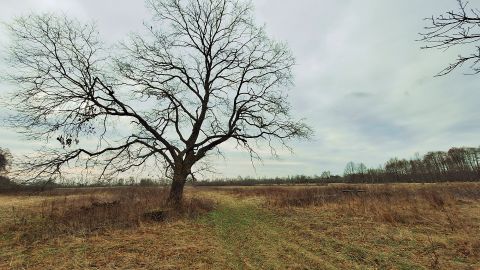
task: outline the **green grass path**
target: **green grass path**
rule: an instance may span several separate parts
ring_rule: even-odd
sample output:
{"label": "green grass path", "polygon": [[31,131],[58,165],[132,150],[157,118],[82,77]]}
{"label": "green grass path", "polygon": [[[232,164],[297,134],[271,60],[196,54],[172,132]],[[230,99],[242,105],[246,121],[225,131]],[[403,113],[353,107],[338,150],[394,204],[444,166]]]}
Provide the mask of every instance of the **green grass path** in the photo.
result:
{"label": "green grass path", "polygon": [[313,232],[307,228],[293,228],[281,220],[283,218],[261,207],[259,200],[251,199],[241,199],[226,195],[216,195],[220,203],[218,209],[208,215],[208,221],[222,245],[227,256],[227,265],[232,269],[391,269],[392,264],[396,265],[395,269],[424,269],[399,258],[394,254],[387,254],[364,247],[334,239],[320,232]]}
{"label": "green grass path", "polygon": [[[252,200],[240,200],[225,196],[221,200],[220,208],[210,214],[209,219],[212,224],[215,231],[227,252],[229,266],[233,269],[283,269],[287,268],[292,269],[318,269],[321,265],[321,269],[337,269],[332,266],[321,261],[319,257],[294,241],[291,241],[288,230],[280,225],[278,218],[273,213],[262,210],[258,205],[258,201]],[[315,267],[307,267],[306,265],[317,266]]]}

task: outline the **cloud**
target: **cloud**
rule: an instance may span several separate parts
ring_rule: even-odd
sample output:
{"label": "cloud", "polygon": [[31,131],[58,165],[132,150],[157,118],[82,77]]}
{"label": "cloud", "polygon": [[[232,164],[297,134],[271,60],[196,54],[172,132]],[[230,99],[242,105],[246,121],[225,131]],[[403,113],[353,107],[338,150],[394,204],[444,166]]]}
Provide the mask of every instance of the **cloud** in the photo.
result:
{"label": "cloud", "polygon": [[[313,0],[293,1],[255,0],[257,22],[265,23],[268,32],[277,39],[288,43],[297,60],[295,70],[295,85],[290,92],[290,99],[296,116],[306,120],[315,130],[315,138],[308,142],[291,142],[296,154],[282,151],[280,160],[270,159],[267,151],[261,150],[266,158],[264,163],[252,168],[248,154],[240,152],[231,145],[224,146],[226,160],[219,158],[212,161],[223,176],[251,175],[266,176],[302,174],[319,174],[325,169],[341,174],[347,161],[363,162],[369,166],[376,166],[395,156],[408,158],[416,152],[423,153],[430,150],[445,150],[452,146],[479,146],[480,117],[478,84],[480,76],[464,76],[458,72],[445,77],[437,78],[432,77],[457,56],[458,51],[422,51],[420,42],[415,42],[424,25],[423,18],[456,8],[455,0],[395,1],[374,0],[356,1],[325,1]],[[47,0],[33,0],[19,1],[7,0],[0,3],[0,15],[3,20],[10,20],[13,16],[31,11],[40,12],[50,11],[63,12],[81,19],[97,21],[102,36],[110,43],[124,39],[128,33],[142,28],[142,23],[150,18],[141,1]],[[15,133],[2,131],[0,145],[11,148],[13,152],[28,148],[23,142],[19,142]]]}

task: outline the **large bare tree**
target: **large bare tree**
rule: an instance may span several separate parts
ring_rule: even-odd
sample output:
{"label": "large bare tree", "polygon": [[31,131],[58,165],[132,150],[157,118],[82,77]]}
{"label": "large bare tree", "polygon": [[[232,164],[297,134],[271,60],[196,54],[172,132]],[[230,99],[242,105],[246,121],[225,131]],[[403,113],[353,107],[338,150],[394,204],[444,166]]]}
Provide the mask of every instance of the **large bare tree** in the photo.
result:
{"label": "large bare tree", "polygon": [[112,173],[123,172],[148,164],[148,168],[155,170],[163,168],[172,181],[169,201],[174,204],[180,203],[187,178],[193,173],[195,165],[210,153],[216,153],[222,143],[233,141],[254,155],[256,143],[262,141],[272,147],[283,145],[289,138],[308,137],[311,131],[305,124],[292,118],[285,90],[291,85],[294,60],[287,46],[268,37],[263,28],[254,24],[251,4],[240,0],[150,0],[146,2],[154,15],[151,25],[147,23],[145,33],[132,35],[128,41],[111,48],[105,48],[94,26],[63,17],[46,14],[18,18],[8,26],[13,40],[10,52],[12,79],[19,88],[15,91],[12,106],[17,112],[11,120],[33,140],[56,139],[63,147],[49,147],[27,161],[27,168],[36,172],[35,177],[51,177],[59,174],[73,162],[79,166],[102,168],[101,177]]}
{"label": "large bare tree", "polygon": [[442,76],[450,73],[454,70],[466,64],[471,66],[469,66],[474,74],[480,73],[480,10],[469,7],[469,3],[461,0],[457,0],[459,8],[456,10],[449,11],[444,14],[425,19],[430,23],[425,28],[425,32],[421,34],[421,41],[426,43],[423,49],[430,49],[434,48],[446,50],[455,47],[467,48],[472,51],[468,54],[460,54],[456,60],[441,71],[438,75]]}

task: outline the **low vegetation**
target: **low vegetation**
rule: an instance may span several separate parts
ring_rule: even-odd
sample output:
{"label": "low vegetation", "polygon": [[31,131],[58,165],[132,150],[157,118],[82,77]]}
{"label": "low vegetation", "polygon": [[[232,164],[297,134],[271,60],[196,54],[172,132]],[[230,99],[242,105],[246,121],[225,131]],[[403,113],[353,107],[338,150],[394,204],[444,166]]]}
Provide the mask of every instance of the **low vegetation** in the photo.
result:
{"label": "low vegetation", "polygon": [[279,187],[189,187],[180,214],[173,214],[163,202],[167,192],[157,187],[115,188],[57,189],[31,195],[0,195],[0,269],[46,269],[55,263],[57,269],[176,269],[181,268],[208,269],[479,269],[480,262],[480,212],[480,184],[474,183],[447,184],[353,185],[332,184],[320,187],[299,186]]}
{"label": "low vegetation", "polygon": [[454,231],[464,227],[466,222],[460,214],[462,205],[474,201],[480,201],[480,190],[478,184],[467,184],[441,185],[436,184],[432,185],[402,185],[398,186],[386,185],[340,185],[318,188],[305,187],[295,188],[280,188],[231,189],[229,192],[238,196],[260,196],[264,198],[265,207],[280,208],[300,208],[315,207],[336,212],[343,215],[366,218],[373,221],[392,224],[416,225],[421,224],[426,225],[436,222]]}
{"label": "low vegetation", "polygon": [[168,189],[160,188],[148,188],[130,187],[124,188],[71,189],[63,189],[51,190],[41,193],[36,204],[26,208],[21,205],[12,205],[11,210],[12,223],[4,229],[20,233],[21,240],[32,241],[54,237],[67,234],[75,234],[86,235],[111,229],[136,228],[143,222],[155,222],[181,218],[192,218],[212,210],[215,206],[215,202],[206,198],[188,197],[179,208],[174,209],[165,203],[168,195]]}

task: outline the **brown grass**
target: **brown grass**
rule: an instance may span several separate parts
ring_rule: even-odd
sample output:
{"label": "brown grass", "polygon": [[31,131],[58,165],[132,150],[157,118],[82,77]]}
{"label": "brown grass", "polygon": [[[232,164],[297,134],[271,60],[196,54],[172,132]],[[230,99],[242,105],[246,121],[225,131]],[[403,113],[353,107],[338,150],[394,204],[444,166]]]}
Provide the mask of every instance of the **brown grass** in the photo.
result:
{"label": "brown grass", "polygon": [[86,190],[82,189],[72,190],[59,190],[42,193],[43,198],[40,203],[28,208],[20,208],[12,207],[13,222],[7,225],[6,230],[22,232],[22,239],[30,241],[68,234],[83,235],[111,229],[130,228],[138,227],[142,223],[149,222],[168,221],[183,217],[192,218],[213,210],[216,202],[205,198],[187,197],[181,207],[174,210],[165,204],[169,190],[161,188],[119,188],[117,189],[100,189]]}
{"label": "brown grass", "polygon": [[[478,207],[480,200],[480,183],[450,183],[443,184],[342,185],[333,185],[318,188],[306,187],[285,188],[281,187],[247,188],[224,189],[226,193],[234,194],[237,198],[254,197],[260,200],[263,207],[276,213],[283,221],[289,232],[302,239],[300,243],[305,246],[312,242],[327,242],[334,246],[333,252],[344,249],[343,253],[352,259],[339,264],[346,268],[351,268],[350,263],[355,262],[377,269],[399,269],[402,264],[411,264],[413,270],[420,265],[428,269],[479,269],[480,255],[480,242],[479,233],[480,212]],[[377,249],[385,251],[380,257],[370,252]],[[391,256],[397,266],[386,261],[384,256]],[[402,252],[401,256],[393,258],[397,252]],[[323,247],[315,252],[325,252]],[[396,249],[397,244],[403,248]],[[316,250],[315,244],[311,250]]]}
{"label": "brown grass", "polygon": [[356,216],[369,217],[378,221],[392,223],[426,223],[434,221],[440,214],[448,221],[447,225],[453,230],[461,225],[462,220],[456,215],[458,205],[465,204],[480,200],[480,184],[472,183],[458,183],[452,184],[374,185],[331,185],[327,187],[298,187],[294,188],[276,187],[223,189],[228,192],[241,197],[258,196],[264,198],[265,207],[287,208],[294,207],[322,207],[336,210],[341,213]]}
{"label": "brown grass", "polygon": [[[161,205],[162,190],[156,189],[125,190],[121,189],[68,190],[39,196],[0,196],[0,269],[304,269],[480,269],[480,199],[480,184],[467,184],[457,183],[426,185],[330,185],[326,187],[299,187],[191,188],[187,189],[188,202],[182,214],[175,216],[159,217],[163,222],[152,221],[167,209]],[[122,219],[105,213],[118,211],[117,204],[129,204],[122,211],[131,214],[131,222],[122,223]],[[90,226],[88,219],[75,217],[84,210],[97,216]],[[58,213],[58,222],[54,226],[46,221],[51,213]],[[215,209],[199,218],[187,218],[201,213],[214,204]],[[23,225],[21,212],[27,219]],[[141,197],[137,207],[134,202]]]}

